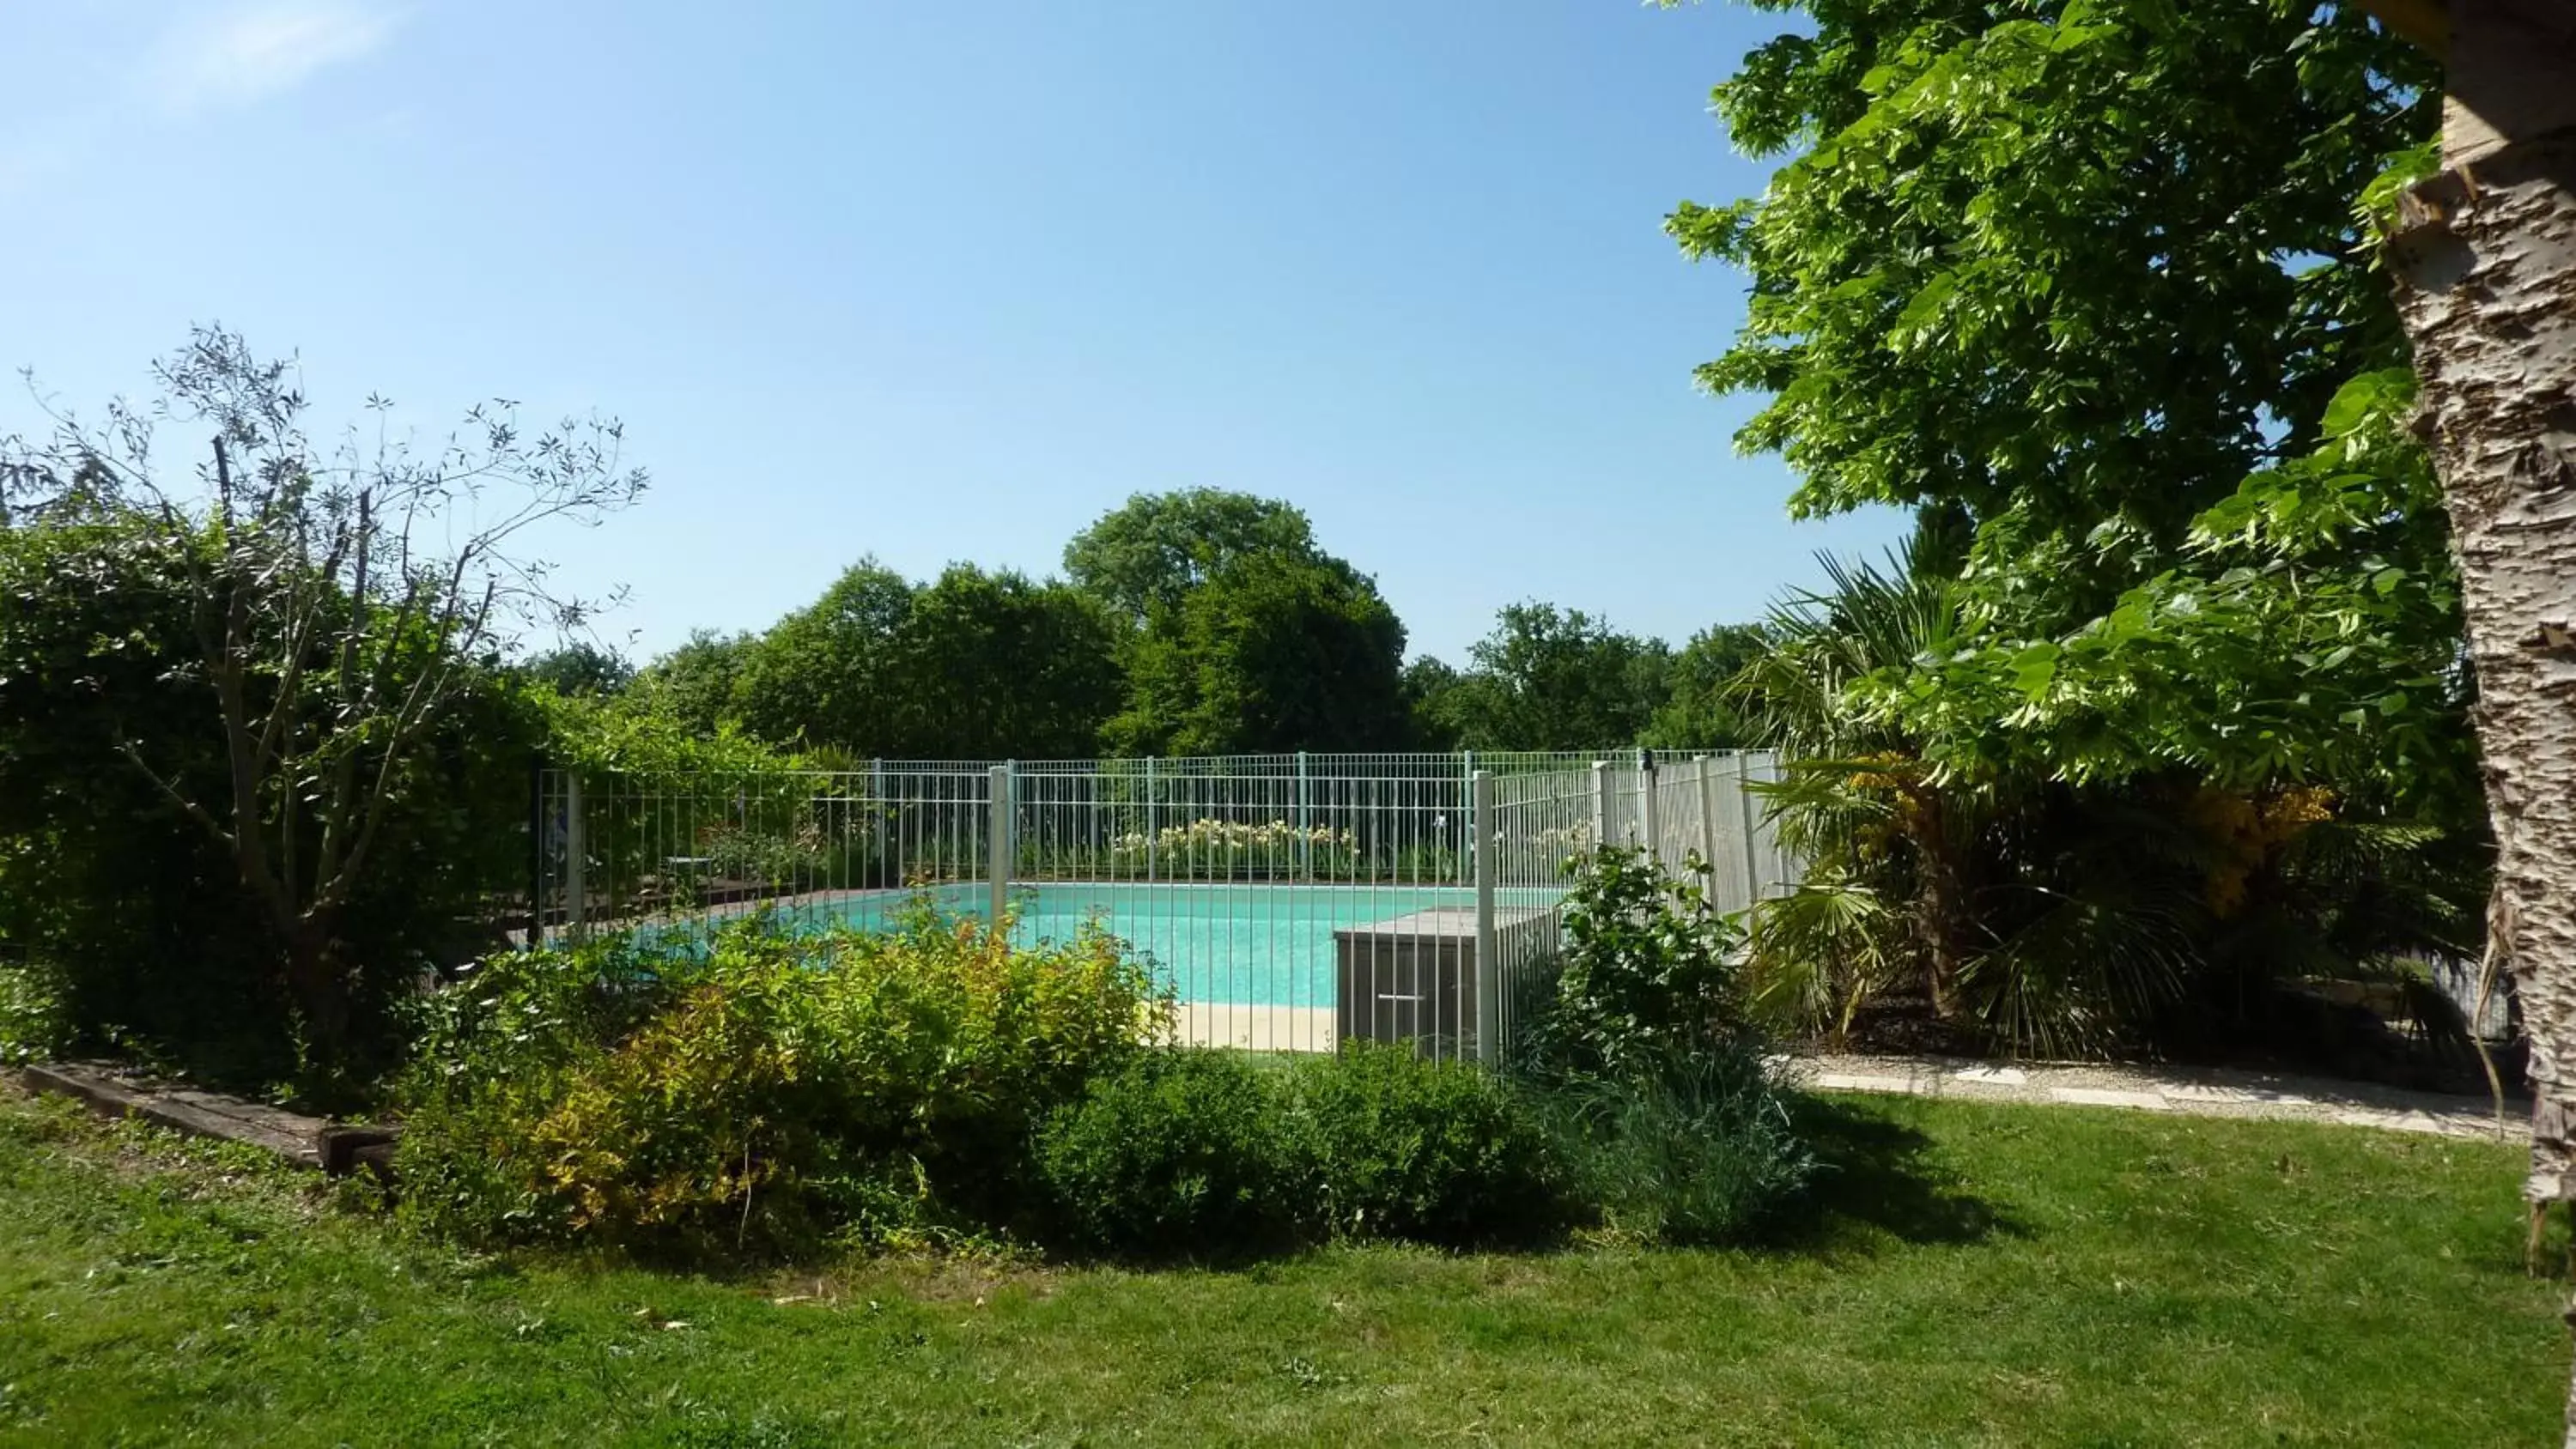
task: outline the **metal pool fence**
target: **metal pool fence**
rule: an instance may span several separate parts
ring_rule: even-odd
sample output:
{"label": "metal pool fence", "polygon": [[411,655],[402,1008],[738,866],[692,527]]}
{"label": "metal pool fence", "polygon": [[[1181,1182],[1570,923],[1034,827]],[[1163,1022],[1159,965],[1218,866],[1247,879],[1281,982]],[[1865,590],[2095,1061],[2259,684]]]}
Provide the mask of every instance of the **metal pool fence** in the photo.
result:
{"label": "metal pool fence", "polygon": [[540,771],[534,808],[534,937],[548,941],[625,929],[702,937],[722,921],[762,912],[794,928],[887,928],[919,903],[946,914],[1011,920],[1017,940],[1063,939],[1092,924],[1125,940],[1174,991],[1183,1040],[1267,1050],[1322,1051],[1351,1036],[1407,1041],[1432,1054],[1495,1059],[1511,1045],[1521,1002],[1544,983],[1559,949],[1566,861],[1600,841],[1651,846],[1670,869],[1697,868],[1716,907],[1734,911],[1794,880],[1756,794],[1778,771],[1768,753],[1330,754],[1026,762],[876,761],[865,772],[694,774]]}

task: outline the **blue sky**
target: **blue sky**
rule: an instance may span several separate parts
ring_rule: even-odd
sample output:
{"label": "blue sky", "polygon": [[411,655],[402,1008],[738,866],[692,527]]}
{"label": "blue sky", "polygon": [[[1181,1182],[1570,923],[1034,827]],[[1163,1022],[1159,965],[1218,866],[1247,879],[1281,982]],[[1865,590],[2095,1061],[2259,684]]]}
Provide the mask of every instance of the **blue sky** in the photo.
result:
{"label": "blue sky", "polygon": [[[224,321],[266,351],[300,353],[319,422],[348,419],[374,390],[427,430],[484,396],[518,398],[535,417],[595,409],[620,416],[654,491],[601,529],[542,540],[572,588],[632,590],[602,635],[650,654],[698,627],[762,628],[866,552],[917,576],[957,559],[1050,572],[1067,536],[1132,492],[1208,484],[1286,498],[1309,510],[1324,544],[1376,576],[1422,651],[1457,657],[1505,602],[1541,597],[1675,640],[1815,578],[1814,550],[1876,551],[1901,531],[1894,515],[1792,525],[1779,461],[1736,456],[1729,437],[1752,403],[1696,393],[1689,369],[1721,348],[1742,313],[1742,276],[1684,262],[1659,227],[1671,204],[1758,191],[1767,168],[1733,154],[1706,108],[1708,87],[1782,20],[1723,3],[1666,11],[1613,0],[1459,6],[1299,3],[668,4],[473,0],[94,0],[0,10],[12,84],[0,93],[0,358],[80,407],[134,390],[192,321]],[[29,421],[16,387],[0,398],[0,432]]]}

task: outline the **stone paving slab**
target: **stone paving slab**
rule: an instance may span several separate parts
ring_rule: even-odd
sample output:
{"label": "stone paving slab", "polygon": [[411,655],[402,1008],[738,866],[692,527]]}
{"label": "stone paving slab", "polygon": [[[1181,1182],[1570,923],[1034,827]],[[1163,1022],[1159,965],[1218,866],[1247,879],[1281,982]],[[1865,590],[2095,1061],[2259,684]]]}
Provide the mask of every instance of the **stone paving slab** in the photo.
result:
{"label": "stone paving slab", "polygon": [[2248,1106],[2262,1104],[2289,1106],[2315,1106],[2314,1099],[2293,1093],[2256,1088],[2234,1087],[2192,1082],[2165,1085],[2160,1089],[2165,1096],[2173,1101]]}
{"label": "stone paving slab", "polygon": [[1811,1080],[1818,1089],[1903,1094],[1927,1094],[1930,1089],[1927,1083],[1913,1077],[1838,1073],[1819,1073]]}
{"label": "stone paving slab", "polygon": [[2159,1091],[2127,1091],[2114,1089],[2081,1087],[2054,1087],[2049,1089],[2049,1097],[2058,1103],[2158,1111],[2171,1110],[2173,1104]]}
{"label": "stone paving slab", "polygon": [[1337,1048],[1336,1012],[1329,1008],[1182,1003],[1174,1022],[1176,1040],[1184,1045],[1234,1048],[1268,1052],[1330,1053]]}
{"label": "stone paving slab", "polygon": [[2211,1116],[2303,1120],[2375,1129],[2463,1137],[2528,1137],[2528,1099],[2507,1099],[2501,1125],[2490,1098],[2403,1090],[2378,1084],[2229,1069],[2175,1069],[2088,1063],[1992,1063],[1846,1054],[1782,1054],[1770,1059],[1785,1075],[1817,1090],[1951,1097],[2045,1105],[2081,1105]]}

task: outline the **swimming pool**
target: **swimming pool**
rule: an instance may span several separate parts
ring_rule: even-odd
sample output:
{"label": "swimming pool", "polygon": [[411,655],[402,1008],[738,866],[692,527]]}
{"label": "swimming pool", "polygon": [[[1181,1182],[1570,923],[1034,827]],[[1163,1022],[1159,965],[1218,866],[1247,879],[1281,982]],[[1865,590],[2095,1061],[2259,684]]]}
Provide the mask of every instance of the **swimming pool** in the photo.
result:
{"label": "swimming pool", "polygon": [[[1017,916],[1012,937],[1021,944],[1068,940],[1090,921],[1129,943],[1184,1003],[1330,1009],[1336,1002],[1335,931],[1435,909],[1473,910],[1474,891],[1463,887],[1127,883],[1015,885],[1009,896]],[[833,903],[830,919],[868,932],[888,929],[914,896],[904,892],[883,892]],[[941,910],[980,918],[990,910],[987,886],[936,887],[930,894]],[[1499,905],[1553,906],[1561,891],[1520,889],[1497,892]]]}

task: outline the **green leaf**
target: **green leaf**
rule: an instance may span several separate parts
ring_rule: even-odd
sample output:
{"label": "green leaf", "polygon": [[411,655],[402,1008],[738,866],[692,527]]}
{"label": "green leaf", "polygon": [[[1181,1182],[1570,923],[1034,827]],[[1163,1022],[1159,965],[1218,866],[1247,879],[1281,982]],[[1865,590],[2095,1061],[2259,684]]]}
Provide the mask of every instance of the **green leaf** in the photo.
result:
{"label": "green leaf", "polygon": [[2046,692],[2055,675],[2059,649],[2053,642],[2041,641],[2023,650],[2014,657],[2012,667],[2015,684],[2025,696],[2036,699]]}

